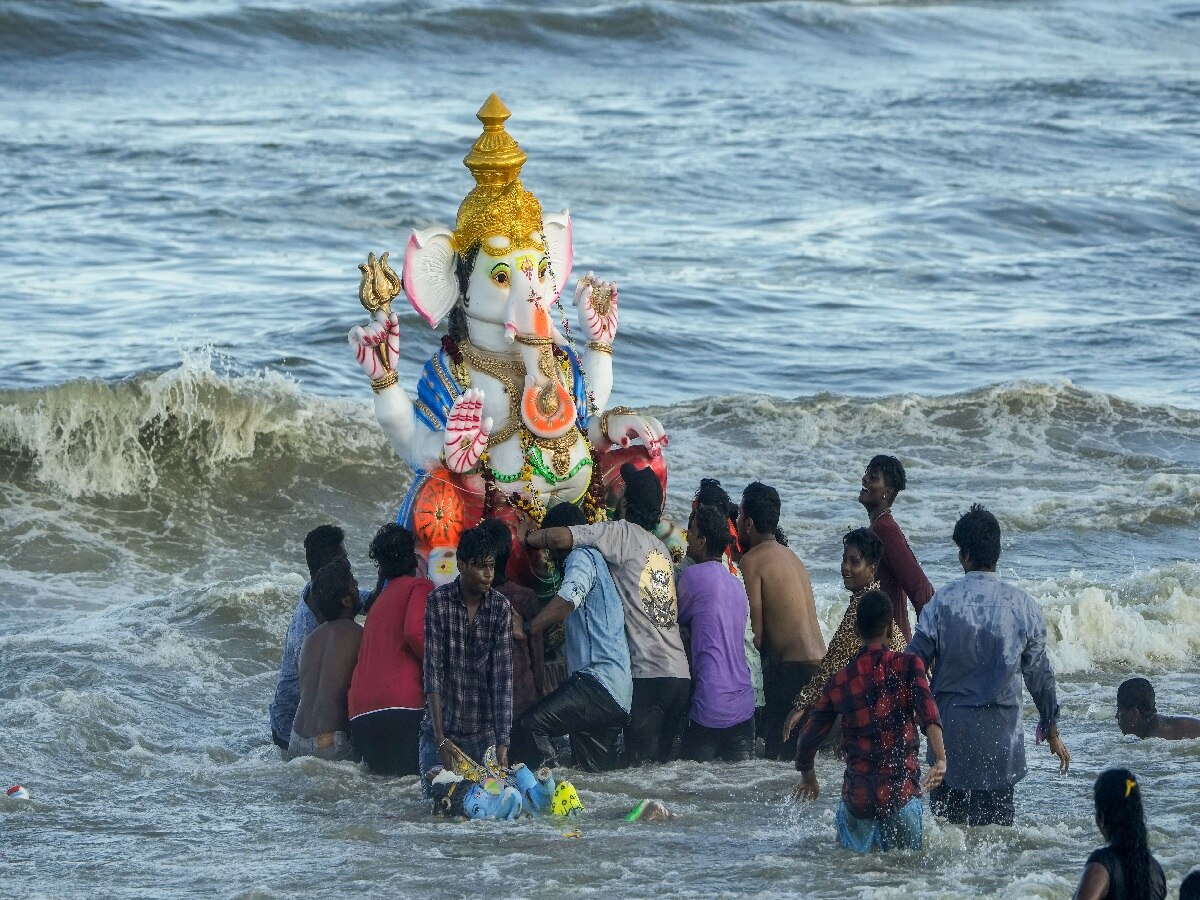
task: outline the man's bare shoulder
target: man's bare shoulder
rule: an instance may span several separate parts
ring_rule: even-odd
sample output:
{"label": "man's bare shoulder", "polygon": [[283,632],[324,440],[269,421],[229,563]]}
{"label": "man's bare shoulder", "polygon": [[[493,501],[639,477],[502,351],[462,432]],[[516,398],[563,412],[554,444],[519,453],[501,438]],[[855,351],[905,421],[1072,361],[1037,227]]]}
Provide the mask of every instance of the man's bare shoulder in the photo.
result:
{"label": "man's bare shoulder", "polygon": [[769,566],[773,568],[781,565],[785,565],[795,569],[806,571],[802,561],[791,549],[775,541],[766,541],[752,548],[742,558],[743,570],[748,559],[751,564],[751,568]]}
{"label": "man's bare shoulder", "polygon": [[1159,726],[1156,730],[1155,736],[1168,740],[1183,740],[1200,738],[1200,718],[1188,716],[1163,716],[1159,715]]}

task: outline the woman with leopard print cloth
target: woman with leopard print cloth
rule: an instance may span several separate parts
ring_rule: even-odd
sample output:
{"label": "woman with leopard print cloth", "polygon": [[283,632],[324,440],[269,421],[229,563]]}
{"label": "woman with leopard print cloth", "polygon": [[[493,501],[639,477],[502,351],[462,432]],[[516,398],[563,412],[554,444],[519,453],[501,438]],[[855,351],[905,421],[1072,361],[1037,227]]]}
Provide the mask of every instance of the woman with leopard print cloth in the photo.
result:
{"label": "woman with leopard print cloth", "polygon": [[[841,565],[841,573],[844,585],[851,593],[850,603],[829,645],[818,671],[796,697],[792,710],[784,724],[784,741],[788,740],[794,729],[815,705],[830,678],[850,663],[862,647],[855,625],[859,598],[868,591],[879,588],[877,573],[883,554],[883,543],[869,528],[859,528],[848,532],[843,538],[843,555]],[[888,647],[894,651],[903,652],[907,643],[893,620],[889,630]]]}

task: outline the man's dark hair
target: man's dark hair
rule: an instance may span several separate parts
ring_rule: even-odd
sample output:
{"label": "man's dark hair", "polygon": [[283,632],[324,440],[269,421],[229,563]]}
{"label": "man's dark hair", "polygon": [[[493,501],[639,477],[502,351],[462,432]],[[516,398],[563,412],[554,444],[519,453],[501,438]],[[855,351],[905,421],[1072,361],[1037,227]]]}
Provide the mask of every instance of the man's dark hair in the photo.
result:
{"label": "man's dark hair", "polygon": [[906,489],[906,474],[903,464],[894,456],[880,454],[873,457],[866,466],[867,473],[876,472],[883,478],[886,485],[896,494]]}
{"label": "man's dark hair", "polygon": [[971,506],[968,512],[959,518],[954,528],[952,538],[957,547],[969,557],[972,564],[978,569],[994,569],[1000,556],[1001,548],[1000,526],[995,516],[980,504],[976,503]]}
{"label": "man's dark hair", "polygon": [[305,557],[311,580],[318,570],[337,557],[345,555],[345,534],[342,528],[331,524],[325,524],[312,529],[304,539]]}
{"label": "man's dark hair", "polygon": [[741,509],[753,523],[757,531],[764,534],[777,532],[781,508],[780,497],[776,489],[760,482],[753,482],[743,490]]}
{"label": "man's dark hair", "polygon": [[381,575],[387,580],[415,574],[417,566],[413,535],[405,528],[393,522],[382,525],[372,540],[368,552],[369,558],[374,561]]}
{"label": "man's dark hair", "polygon": [[483,528],[492,536],[495,547],[495,568],[494,585],[502,584],[507,578],[507,566],[512,550],[512,535],[507,524],[500,519],[493,518],[482,521],[479,527]]}
{"label": "man's dark hair", "polygon": [[867,527],[861,527],[848,531],[843,537],[843,545],[845,549],[852,547],[858,549],[864,560],[869,564],[877,564],[881,561],[883,554],[883,544],[879,537]]}
{"label": "man's dark hair", "polygon": [[1109,843],[1120,860],[1124,876],[1123,890],[1117,890],[1114,884],[1112,893],[1132,899],[1149,900],[1154,896],[1152,875],[1142,795],[1136,776],[1127,768],[1112,768],[1104,771],[1098,776],[1094,786],[1094,802],[1097,821]]}
{"label": "man's dark hair", "polygon": [[1125,680],[1119,686],[1117,692],[1117,703],[1118,707],[1135,709],[1147,716],[1157,715],[1155,693],[1150,681],[1142,677],[1134,677]]}
{"label": "man's dark hair", "polygon": [[893,619],[893,605],[889,597],[880,590],[868,591],[859,599],[856,622],[856,632],[863,641],[881,637],[885,635]]}
{"label": "man's dark hair", "polygon": [[729,519],[721,510],[713,506],[699,505],[691,515],[699,535],[705,539],[707,555],[711,558],[719,558],[732,540],[729,528]]}
{"label": "man's dark hair", "polygon": [[558,527],[569,527],[587,524],[587,518],[579,507],[574,504],[566,502],[560,502],[551,507],[545,514],[541,523],[541,528],[546,529]]}
{"label": "man's dark hair", "polygon": [[1191,871],[1183,880],[1180,886],[1179,895],[1179,900],[1200,900],[1200,868],[1196,868]]}
{"label": "man's dark hair", "polygon": [[319,569],[313,576],[310,590],[312,605],[325,623],[341,618],[344,598],[354,593],[354,579],[349,561],[344,556],[335,558]]}
{"label": "man's dark hair", "polygon": [[653,532],[661,518],[663,503],[663,490],[657,475],[648,467],[640,469],[632,463],[627,462],[622,465],[620,471],[625,487],[624,497],[625,505],[624,518],[648,531]]}
{"label": "man's dark hair", "polygon": [[737,513],[737,506],[716,478],[702,478],[698,489],[694,497],[694,501],[697,506],[710,506],[726,513],[732,521],[736,521]]}
{"label": "man's dark hair", "polygon": [[489,559],[495,560],[497,556],[497,549],[493,538],[486,528],[479,526],[462,532],[456,554],[459,563],[478,565]]}

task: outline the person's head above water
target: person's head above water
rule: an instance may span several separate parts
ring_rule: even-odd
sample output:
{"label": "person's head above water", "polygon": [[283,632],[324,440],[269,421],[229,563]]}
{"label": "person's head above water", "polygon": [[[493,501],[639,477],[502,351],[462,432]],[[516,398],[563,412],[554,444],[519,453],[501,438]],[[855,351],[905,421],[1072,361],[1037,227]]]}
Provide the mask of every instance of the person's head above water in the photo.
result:
{"label": "person's head above water", "polygon": [[690,516],[686,534],[687,542],[687,556],[696,562],[705,562],[713,560],[719,560],[732,540],[729,530],[729,520],[723,511],[714,506],[698,505]]}
{"label": "person's head above water", "polygon": [[622,465],[620,470],[625,489],[618,506],[619,517],[652,532],[657,526],[661,518],[663,503],[663,494],[662,485],[652,469],[648,467],[640,469],[630,461]]}
{"label": "person's head above water", "polygon": [[1191,871],[1183,880],[1180,886],[1179,895],[1179,900],[1200,900],[1200,868],[1196,868]]}
{"label": "person's head above water", "polygon": [[846,589],[852,592],[856,592],[870,585],[876,578],[879,564],[883,554],[883,547],[881,539],[868,528],[862,527],[847,532],[843,537],[843,552],[840,572]]}
{"label": "person's head above water", "polygon": [[[574,504],[567,502],[560,502],[551,507],[544,515],[540,528],[545,529],[576,526],[587,524],[587,518],[580,508]],[[555,565],[560,567],[569,554],[571,550],[552,550],[548,552]]]}
{"label": "person's head above water", "polygon": [[1119,854],[1126,873],[1126,886],[1134,889],[1131,896],[1151,897],[1151,869],[1142,796],[1136,777],[1130,770],[1123,768],[1112,768],[1104,771],[1098,776],[1094,786],[1095,819],[1097,826],[1108,843]]}
{"label": "person's head above water", "polygon": [[907,482],[904,466],[896,457],[888,455],[876,455],[867,464],[861,482],[859,500],[868,510],[889,508],[894,501],[897,494],[905,489]]}
{"label": "person's head above water", "polygon": [[479,527],[483,528],[492,536],[496,551],[495,560],[495,583],[500,584],[507,580],[507,566],[512,550],[512,534],[507,524],[500,519],[493,518],[482,521]]}
{"label": "person's head above water", "polygon": [[340,527],[330,524],[325,524],[312,529],[304,538],[304,547],[306,562],[309,571],[310,579],[325,565],[339,556],[346,556],[344,531]]}
{"label": "person's head above water", "polygon": [[477,526],[462,532],[456,553],[461,588],[464,593],[473,597],[486,593],[491,588],[495,574],[495,564],[497,556],[495,541],[487,529]]}
{"label": "person's head above water", "polygon": [[980,504],[976,503],[958,519],[954,528],[952,538],[959,550],[959,560],[965,571],[995,571],[1001,550],[1001,533],[999,523],[993,514]]}
{"label": "person's head above water", "polygon": [[705,505],[714,507],[723,512],[729,517],[731,521],[736,521],[737,515],[737,506],[718,480],[713,478],[702,478],[698,489],[693,500],[693,506]]}
{"label": "person's head above water", "polygon": [[780,495],[775,488],[760,482],[752,482],[743,491],[737,522],[738,538],[743,550],[748,550],[751,545],[762,541],[768,536],[787,547],[787,540],[779,526],[781,507]]}
{"label": "person's head above water", "polygon": [[1142,677],[1135,677],[1124,680],[1119,686],[1117,692],[1117,719],[1119,728],[1123,734],[1137,734],[1152,723],[1157,714],[1154,689],[1150,682]]}
{"label": "person's head above water", "polygon": [[323,622],[330,622],[345,618],[353,618],[358,603],[358,585],[354,578],[349,561],[344,557],[339,557],[332,560],[318,570],[313,577],[311,590],[313,606]]}
{"label": "person's head above water", "polygon": [[863,642],[882,639],[886,636],[893,620],[893,604],[889,597],[878,589],[867,591],[859,600],[855,626],[857,634]]}
{"label": "person's head above water", "polygon": [[389,522],[380,527],[370,544],[368,555],[384,578],[389,579],[415,575],[417,564],[413,535],[405,528],[393,522]]}

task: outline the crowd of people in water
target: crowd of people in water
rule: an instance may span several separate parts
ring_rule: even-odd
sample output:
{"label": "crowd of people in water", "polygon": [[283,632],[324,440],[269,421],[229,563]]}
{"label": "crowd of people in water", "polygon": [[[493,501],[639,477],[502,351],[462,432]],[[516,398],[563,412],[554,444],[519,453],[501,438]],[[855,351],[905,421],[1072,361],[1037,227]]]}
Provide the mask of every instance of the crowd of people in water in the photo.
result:
{"label": "crowd of people in water", "polygon": [[[1002,536],[996,516],[978,504],[959,518],[951,534],[964,575],[934,591],[891,510],[907,479],[900,460],[882,455],[869,460],[859,495],[868,523],[842,535],[841,575],[850,603],[827,647],[822,636],[808,573],[779,528],[781,505],[776,489],[754,481],[736,503],[715,479],[701,480],[684,533],[662,520],[664,489],[653,471],[625,463],[615,520],[589,524],[577,506],[559,503],[523,539],[535,569],[546,573],[540,593],[508,577],[513,535],[506,523],[491,519],[462,533],[457,548],[458,577],[439,587],[420,575],[412,533],[392,522],[379,528],[368,549],[379,575],[373,590],[361,589],[351,571],[342,528],[322,524],[304,538],[309,576],[284,639],[278,686],[269,711],[273,737],[286,758],[360,759],[377,775],[420,776],[428,798],[430,771],[453,768],[459,753],[480,761],[491,746],[499,765],[559,766],[594,772],[685,759],[701,762],[792,759],[801,775],[793,797],[814,800],[821,790],[813,764],[819,748],[836,743],[846,763],[835,828],[840,846],[857,851],[921,848],[925,795],[933,815],[965,826],[1014,824],[1014,786],[1027,775],[1021,711],[1024,685],[1038,710],[1037,743],[1045,741],[1065,774],[1072,758],[1059,732],[1060,710],[1041,609],[1028,593],[996,576]],[[1133,772],[1115,767],[1102,772],[1094,786],[1096,823],[1107,844],[1087,859],[1075,897],[1163,900],[1165,875],[1148,848],[1141,785]],[[1122,733],[1169,739],[1200,738],[1200,719],[1159,714],[1150,681],[1132,677],[1119,686],[1117,721]],[[1180,898],[1200,898],[1199,869],[1183,880]],[[927,769],[921,778],[919,731],[927,736]]]}

